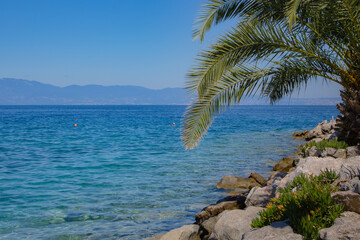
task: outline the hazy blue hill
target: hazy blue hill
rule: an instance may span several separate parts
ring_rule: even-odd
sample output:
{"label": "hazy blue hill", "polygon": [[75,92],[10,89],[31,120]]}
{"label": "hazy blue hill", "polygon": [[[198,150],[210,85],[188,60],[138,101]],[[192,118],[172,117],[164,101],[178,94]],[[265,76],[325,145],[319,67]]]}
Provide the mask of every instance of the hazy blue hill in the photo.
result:
{"label": "hazy blue hill", "polygon": [[67,104],[71,105],[80,104],[92,104],[96,105],[101,104],[127,105],[125,104],[136,105],[184,105],[189,103],[189,100],[186,96],[185,90],[178,88],[168,88],[160,90],[147,89],[147,88],[135,86],[112,86],[90,85],[81,86],[77,85],[73,85],[65,87],[59,87],[34,81],[4,78],[5,79],[0,79],[0,105],[60,105]]}
{"label": "hazy blue hill", "polygon": [[[19,79],[4,78],[0,80],[0,105],[186,105],[190,103],[190,99],[187,95],[185,90],[181,88],[167,88],[159,90],[150,89],[136,86],[113,86],[91,85],[80,86],[78,85],[72,85],[65,87],[59,87],[34,81]],[[279,105],[336,105],[340,100],[340,98],[298,98],[294,97],[289,100],[288,98],[280,101]],[[242,105],[268,105],[269,103],[261,99],[255,97],[242,101]]]}

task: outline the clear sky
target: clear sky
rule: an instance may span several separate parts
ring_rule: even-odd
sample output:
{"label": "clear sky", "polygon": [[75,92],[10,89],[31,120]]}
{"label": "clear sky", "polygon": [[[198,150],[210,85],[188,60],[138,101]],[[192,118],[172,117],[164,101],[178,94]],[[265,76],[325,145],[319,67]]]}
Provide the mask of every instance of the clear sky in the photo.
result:
{"label": "clear sky", "polygon": [[[185,82],[185,75],[193,64],[197,53],[215,39],[217,33],[229,26],[223,26],[208,35],[206,42],[202,44],[198,41],[193,41],[191,36],[193,24],[201,5],[206,0],[55,0],[0,0],[0,78],[7,77],[34,80],[59,86],[95,84],[106,85],[134,85],[157,89],[169,87],[183,87]],[[338,97],[338,87],[333,85],[325,88],[320,84],[315,85],[311,84],[306,94],[302,92],[300,96]]]}

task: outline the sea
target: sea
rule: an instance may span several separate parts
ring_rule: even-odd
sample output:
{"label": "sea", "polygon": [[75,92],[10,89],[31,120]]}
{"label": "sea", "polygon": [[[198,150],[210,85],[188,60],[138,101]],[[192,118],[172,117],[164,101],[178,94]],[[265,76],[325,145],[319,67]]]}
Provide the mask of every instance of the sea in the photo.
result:
{"label": "sea", "polygon": [[274,164],[283,157],[292,155],[303,141],[290,137],[293,132],[314,128],[320,121],[334,119],[339,113],[335,106],[268,106],[237,106],[219,115],[215,120],[198,148],[186,152],[181,138],[182,120],[187,106],[0,106],[0,239],[18,240],[31,239],[37,240],[44,239],[60,240],[69,239],[145,239],[157,234],[194,222],[194,215],[207,205],[212,204],[229,193],[224,190],[215,190],[214,187],[223,176],[228,175],[247,177],[253,171],[268,177]]}

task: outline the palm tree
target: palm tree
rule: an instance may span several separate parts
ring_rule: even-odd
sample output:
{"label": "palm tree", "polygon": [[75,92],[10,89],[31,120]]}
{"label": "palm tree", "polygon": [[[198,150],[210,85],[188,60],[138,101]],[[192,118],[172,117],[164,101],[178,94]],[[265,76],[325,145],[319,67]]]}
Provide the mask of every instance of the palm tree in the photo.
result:
{"label": "palm tree", "polygon": [[343,116],[338,119],[338,127],[342,137],[350,144],[354,145],[360,143],[360,0],[208,0],[204,6],[194,31],[194,37],[203,40],[206,33],[214,25],[230,19],[237,19],[237,24],[208,49],[200,53],[197,64],[188,75],[187,89],[194,95],[195,99],[186,111],[185,116],[182,137],[187,149],[195,148],[210,126],[216,114],[224,110],[230,105],[239,103],[242,98],[257,93],[269,100],[271,104],[275,103],[283,97],[288,96],[311,81],[318,79],[324,81],[331,81],[341,85],[344,89],[341,94],[343,101],[338,107]]}

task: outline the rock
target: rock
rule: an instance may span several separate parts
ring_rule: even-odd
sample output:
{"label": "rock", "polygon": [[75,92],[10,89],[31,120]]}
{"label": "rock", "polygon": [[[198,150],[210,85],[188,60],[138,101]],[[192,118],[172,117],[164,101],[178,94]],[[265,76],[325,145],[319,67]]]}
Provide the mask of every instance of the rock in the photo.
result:
{"label": "rock", "polygon": [[165,233],[159,233],[161,234],[157,234],[146,240],[160,240],[163,235],[164,237]]}
{"label": "rock", "polygon": [[[227,196],[217,201],[216,204],[223,203],[221,202],[233,201],[237,201],[240,207],[241,206],[242,206],[246,199],[247,194],[248,196],[249,190],[245,191],[247,192],[238,192],[235,194]],[[245,208],[245,204],[244,207],[242,208]],[[242,209],[241,207],[240,209]]]}
{"label": "rock", "polygon": [[315,139],[313,138],[317,138],[322,135],[322,124],[323,126],[324,122],[328,122],[326,121],[323,122],[317,125],[314,129],[310,130],[308,134],[306,135],[305,140],[309,141],[310,140]]}
{"label": "rock", "polygon": [[[290,181],[289,182],[290,176],[292,179],[297,176],[296,174],[295,176],[293,172],[297,171],[296,170],[294,171],[290,174],[288,174],[283,178],[279,181],[275,183],[277,185],[278,189],[284,189]],[[280,196],[276,196],[277,199]]]}
{"label": "rock", "polygon": [[260,186],[260,185],[255,179],[251,178],[236,177],[230,176],[224,176],[216,186],[215,189],[223,188],[226,189],[232,189],[236,188],[247,189],[251,189],[251,188],[256,186]]}
{"label": "rock", "polygon": [[331,138],[335,132],[335,128],[336,122],[335,120],[328,122],[326,120],[321,123],[318,124],[314,129],[309,131],[309,132],[305,137],[306,141],[313,140],[317,142],[325,139],[327,140]]}
{"label": "rock", "polygon": [[200,228],[199,233],[200,239],[205,240],[209,239],[209,238],[212,233],[216,223],[221,216],[221,214],[218,215],[210,218],[206,220],[200,224]]}
{"label": "rock", "polygon": [[277,187],[276,185],[268,185],[270,186],[260,187],[255,187],[252,189],[251,190],[247,197],[245,202],[246,206],[250,206],[265,207],[270,202],[270,198],[276,197],[275,196],[275,195]]}
{"label": "rock", "polygon": [[266,182],[266,181],[260,174],[256,173],[255,174],[254,172],[250,174],[249,178],[252,178],[256,180],[256,182],[260,184],[261,186],[265,184]]}
{"label": "rock", "polygon": [[352,179],[356,177],[360,177],[360,156],[356,156],[356,157],[347,158],[342,165],[339,172],[340,178],[341,179]]}
{"label": "rock", "polygon": [[333,128],[334,130],[334,124],[333,126],[332,122],[328,122],[330,123],[326,123],[322,125],[321,129],[323,134],[325,134],[330,133]]}
{"label": "rock", "polygon": [[335,220],[334,225],[329,228],[326,228],[319,231],[319,235],[322,240],[359,240],[360,238],[360,215],[356,213],[352,212],[345,212],[340,215],[340,217]]}
{"label": "rock", "polygon": [[334,153],[333,157],[338,158],[346,158],[346,149],[337,149],[335,155]]}
{"label": "rock", "polygon": [[349,181],[347,181],[342,183],[341,182],[339,189],[339,191],[351,191],[352,187]]}
{"label": "rock", "polygon": [[255,229],[251,231],[244,234],[242,238],[242,240],[290,240],[288,239],[295,240],[301,240],[304,238],[300,235],[294,233],[292,228],[291,227],[287,222],[283,221],[278,221],[280,222],[275,222],[272,224],[268,226],[263,227],[259,229]]}
{"label": "rock", "polygon": [[301,139],[305,139],[306,135],[310,132],[307,130],[305,130],[301,132],[294,132],[292,135],[293,137]]}
{"label": "rock", "polygon": [[326,138],[323,137],[320,137],[312,139],[312,141],[319,142],[320,142]]}
{"label": "rock", "polygon": [[198,238],[197,233],[198,235],[199,227],[200,226],[193,224],[191,225],[185,225],[179,228],[172,230],[167,233],[166,233],[158,240],[197,240]]}
{"label": "rock", "polygon": [[335,170],[335,172],[339,173],[341,165],[347,160],[339,158],[337,159],[330,157],[323,158],[311,157],[307,157],[309,158],[304,158],[300,159],[299,163],[294,171],[288,174],[289,175],[280,181],[279,187],[287,186],[296,176],[300,176],[302,173],[306,175],[318,175],[323,171],[327,169],[331,170]]}
{"label": "rock", "polygon": [[[350,180],[347,179],[343,180],[338,180],[339,191],[352,191],[352,192],[360,194],[360,181],[358,177],[357,177]],[[336,181],[333,182],[336,183]]]}
{"label": "rock", "polygon": [[290,169],[295,166],[295,162],[294,158],[290,157],[284,157],[274,166],[273,171],[281,171],[288,172],[289,170]]}
{"label": "rock", "polygon": [[274,172],[270,177],[266,184],[268,186],[272,184],[275,184],[283,179],[287,174],[286,172],[280,171],[276,171],[278,172]]}
{"label": "rock", "polygon": [[358,156],[360,155],[360,146],[353,146],[349,147],[346,149],[347,155],[348,158]]}
{"label": "rock", "polygon": [[319,149],[315,146],[314,146],[310,148],[308,148],[306,149],[305,154],[306,157],[317,157],[321,156],[322,152],[323,151]]}
{"label": "rock", "polygon": [[234,201],[227,201],[221,202],[215,205],[210,205],[206,207],[200,212],[195,215],[195,220],[197,224],[201,224],[204,221],[223,212],[223,211],[227,210],[242,209],[246,207],[245,202],[246,197],[242,197],[241,199]]}
{"label": "rock", "polygon": [[322,157],[329,157],[327,156],[331,157],[334,157],[335,153],[336,155],[337,149],[333,148],[326,148],[322,151],[321,156]]}
{"label": "rock", "polygon": [[360,194],[352,192],[353,191],[340,191],[338,192],[332,193],[331,196],[334,202],[344,205],[344,210],[347,211],[352,211],[358,213],[360,213]]}
{"label": "rock", "polygon": [[221,216],[215,225],[214,229],[209,239],[210,240],[238,240],[242,238],[243,234],[251,230],[251,226],[252,220],[258,216],[258,212],[264,208],[256,207],[249,207],[244,210],[238,210],[226,211],[221,214]]}
{"label": "rock", "polygon": [[352,192],[353,191],[355,193],[356,193],[360,194],[360,181],[358,180],[353,186]]}

